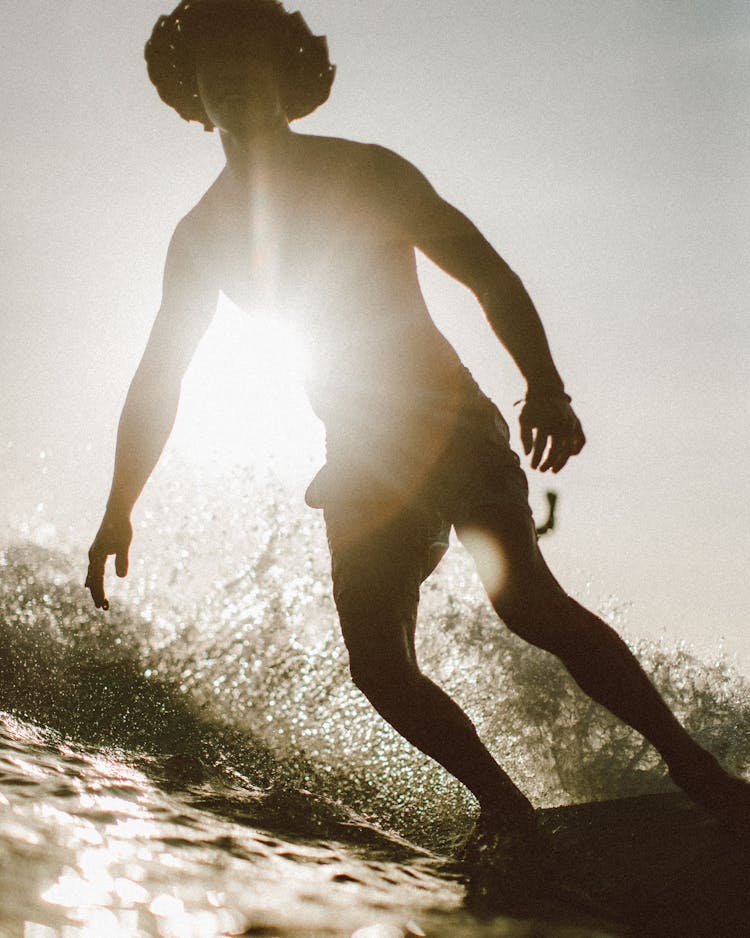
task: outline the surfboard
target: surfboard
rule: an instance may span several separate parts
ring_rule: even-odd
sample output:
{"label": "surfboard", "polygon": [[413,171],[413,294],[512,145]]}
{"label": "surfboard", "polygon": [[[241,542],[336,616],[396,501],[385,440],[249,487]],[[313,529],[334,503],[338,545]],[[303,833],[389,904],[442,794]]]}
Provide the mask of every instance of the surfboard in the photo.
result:
{"label": "surfboard", "polygon": [[542,847],[536,860],[533,881],[510,896],[502,875],[494,876],[491,861],[484,871],[474,869],[467,878],[467,904],[483,914],[506,914],[598,929],[597,934],[663,938],[748,938],[750,934],[750,839],[747,828],[714,819],[693,805],[682,793],[651,795],[538,810]]}

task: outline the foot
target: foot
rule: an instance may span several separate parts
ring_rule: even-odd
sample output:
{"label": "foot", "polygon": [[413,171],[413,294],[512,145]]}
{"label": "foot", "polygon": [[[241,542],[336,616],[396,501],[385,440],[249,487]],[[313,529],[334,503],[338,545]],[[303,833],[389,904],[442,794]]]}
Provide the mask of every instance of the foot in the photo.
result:
{"label": "foot", "polygon": [[466,906],[483,914],[500,910],[506,914],[524,916],[530,913],[539,890],[540,862],[542,855],[539,832],[533,810],[525,811],[501,809],[491,810],[484,808],[473,830],[456,855],[456,860],[461,864],[460,875],[466,887]]}
{"label": "foot", "polygon": [[487,806],[482,808],[479,818],[467,839],[457,852],[456,859],[465,864],[474,865],[490,863],[494,866],[503,865],[508,861],[512,864],[519,856],[526,856],[535,851],[539,834],[537,822],[533,809],[529,804],[528,809],[519,810],[515,808],[509,810],[507,806]]}
{"label": "foot", "polygon": [[710,753],[702,751],[699,756],[684,763],[671,763],[669,767],[670,778],[679,787],[699,806],[710,813],[750,828],[750,783],[725,771]]}

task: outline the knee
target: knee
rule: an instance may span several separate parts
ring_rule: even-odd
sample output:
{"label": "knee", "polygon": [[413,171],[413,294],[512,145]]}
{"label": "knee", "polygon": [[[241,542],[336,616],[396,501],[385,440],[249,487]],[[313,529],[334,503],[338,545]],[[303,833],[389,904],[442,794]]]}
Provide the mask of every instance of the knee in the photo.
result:
{"label": "knee", "polygon": [[607,624],[582,607],[556,584],[553,590],[536,590],[526,594],[522,592],[499,600],[495,605],[496,610],[511,632],[528,642],[559,657],[566,664],[576,660],[589,660],[599,656],[610,648],[615,634]]}
{"label": "knee", "polygon": [[559,627],[552,623],[544,617],[534,616],[523,610],[513,611],[498,612],[510,631],[515,635],[538,648],[559,656],[565,654],[564,637]]}
{"label": "knee", "polygon": [[413,656],[400,652],[354,648],[349,648],[349,669],[353,683],[369,700],[384,702],[398,697],[406,690],[419,682],[421,674]]}
{"label": "knee", "polygon": [[575,632],[570,613],[572,600],[559,587],[551,591],[544,588],[542,584],[531,582],[527,584],[516,584],[492,600],[495,611],[512,633],[533,645],[561,657],[568,654],[571,643],[575,643]]}

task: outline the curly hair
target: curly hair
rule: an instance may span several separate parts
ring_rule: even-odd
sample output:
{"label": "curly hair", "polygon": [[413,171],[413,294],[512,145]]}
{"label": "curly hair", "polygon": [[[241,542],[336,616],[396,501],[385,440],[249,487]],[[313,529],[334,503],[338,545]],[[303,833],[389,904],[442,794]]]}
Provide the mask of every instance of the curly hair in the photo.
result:
{"label": "curly hair", "polygon": [[172,107],[186,120],[197,120],[208,131],[215,129],[204,109],[198,89],[194,55],[208,24],[230,24],[241,29],[252,30],[263,42],[275,67],[283,105],[288,119],[293,120],[306,116],[328,99],[335,74],[335,66],[330,64],[326,37],[313,35],[300,13],[288,13],[277,0],[182,0],[171,14],[159,17],[144,50],[149,77],[163,101]]}

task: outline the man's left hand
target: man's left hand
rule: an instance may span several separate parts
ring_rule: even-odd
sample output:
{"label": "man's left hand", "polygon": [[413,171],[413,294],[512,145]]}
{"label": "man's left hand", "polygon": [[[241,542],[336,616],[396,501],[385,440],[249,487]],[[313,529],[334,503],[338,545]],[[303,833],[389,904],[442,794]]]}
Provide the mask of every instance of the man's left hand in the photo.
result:
{"label": "man's left hand", "polygon": [[126,577],[128,570],[128,555],[133,533],[129,515],[112,515],[107,511],[88,554],[89,562],[85,586],[90,592],[97,609],[109,610],[109,601],[105,593],[104,582],[105,569],[108,556],[115,555],[116,574],[120,577]]}
{"label": "man's left hand", "polygon": [[579,454],[586,442],[580,421],[573,410],[567,395],[560,393],[530,393],[527,397],[519,418],[521,433],[521,439],[526,455],[531,455],[531,468],[545,472],[550,469],[555,473],[559,472],[565,465],[570,457]]}

